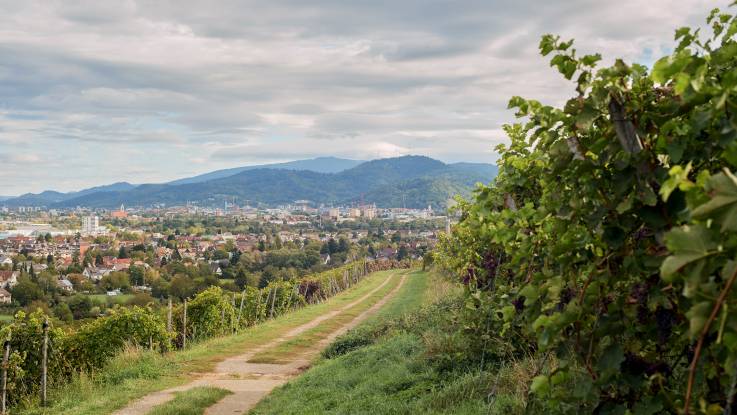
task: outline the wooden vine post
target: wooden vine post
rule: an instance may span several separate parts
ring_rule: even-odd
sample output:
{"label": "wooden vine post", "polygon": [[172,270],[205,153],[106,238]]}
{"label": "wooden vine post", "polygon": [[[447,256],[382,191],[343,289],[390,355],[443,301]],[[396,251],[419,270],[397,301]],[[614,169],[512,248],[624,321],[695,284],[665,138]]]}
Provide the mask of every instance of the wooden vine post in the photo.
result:
{"label": "wooden vine post", "polygon": [[168,300],[167,321],[167,333],[171,333],[172,329],[172,300],[170,296]]}
{"label": "wooden vine post", "polygon": [[274,288],[270,288],[266,298],[265,300],[263,314],[263,318],[266,319],[268,318],[268,314],[269,302],[271,301],[271,297],[273,289]]}
{"label": "wooden vine post", "polygon": [[49,325],[48,318],[45,318],[42,326],[43,330],[42,358],[41,396],[42,406],[46,406],[47,402],[47,371],[48,349],[48,333]]}
{"label": "wooden vine post", "polygon": [[273,318],[274,314],[274,307],[278,289],[278,287],[274,288],[274,294],[271,301],[271,305],[270,314],[269,318]]}
{"label": "wooden vine post", "polygon": [[261,297],[262,299],[263,290],[257,290],[259,291],[257,300],[255,305],[254,312],[254,318],[255,318],[254,322],[260,321]]}
{"label": "wooden vine post", "polygon": [[236,322],[236,332],[239,330],[240,326],[240,322],[242,314],[246,292],[244,288],[241,298],[238,315]]}
{"label": "wooden vine post", "polygon": [[187,328],[187,300],[185,297],[184,301],[183,310],[183,319],[182,338],[182,349],[186,349]]}
{"label": "wooden vine post", "polygon": [[8,333],[8,336],[4,343],[4,352],[2,364],[2,401],[1,414],[5,415],[7,410],[7,374],[9,362],[10,350],[10,333]]}
{"label": "wooden vine post", "polygon": [[225,307],[221,307],[221,327],[223,328],[222,333],[223,335],[225,331]]}

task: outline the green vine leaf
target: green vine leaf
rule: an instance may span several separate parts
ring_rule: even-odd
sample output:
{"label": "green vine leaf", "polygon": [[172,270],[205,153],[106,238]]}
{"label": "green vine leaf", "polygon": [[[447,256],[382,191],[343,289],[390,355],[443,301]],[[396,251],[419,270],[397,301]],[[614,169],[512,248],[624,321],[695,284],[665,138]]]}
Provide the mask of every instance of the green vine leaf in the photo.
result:
{"label": "green vine leaf", "polygon": [[712,239],[709,230],[705,227],[701,225],[688,225],[671,230],[666,236],[666,245],[673,254],[665,259],[661,266],[661,276],[667,281],[672,281],[672,276],[684,267],[689,264],[707,257],[715,253],[717,245]]}
{"label": "green vine leaf", "polygon": [[691,163],[688,163],[686,167],[678,166],[680,165],[674,166],[669,170],[669,177],[662,185],[659,192],[663,201],[667,201],[672,192],[677,188],[684,192],[694,187],[694,183],[687,178],[692,169]]}
{"label": "green vine leaf", "polygon": [[716,174],[711,177],[708,182],[708,187],[711,189],[712,197],[710,201],[693,210],[693,216],[697,218],[711,218],[715,219],[717,223],[721,224],[721,230],[737,230],[737,177],[734,176],[729,169],[725,168],[723,173]]}
{"label": "green vine leaf", "polygon": [[602,375],[607,376],[617,372],[619,369],[621,364],[624,360],[624,354],[620,345],[615,343],[607,347],[598,362],[597,367],[602,374]]}

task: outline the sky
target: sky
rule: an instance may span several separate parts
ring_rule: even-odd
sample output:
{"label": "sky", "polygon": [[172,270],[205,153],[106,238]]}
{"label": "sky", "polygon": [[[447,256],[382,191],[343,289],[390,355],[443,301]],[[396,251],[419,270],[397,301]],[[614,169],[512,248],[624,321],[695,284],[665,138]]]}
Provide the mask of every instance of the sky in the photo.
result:
{"label": "sky", "polygon": [[494,146],[507,141],[501,126],[515,120],[506,103],[514,94],[558,105],[574,94],[574,85],[564,80],[536,50],[541,35],[548,32],[575,39],[578,53],[602,53],[605,63],[622,56],[626,61],[649,64],[672,49],[674,29],[681,26],[700,26],[712,7],[726,8],[732,0],[567,0],[563,1],[503,0],[390,0],[148,1],[0,0],[0,195],[15,195],[49,189],[68,191],[115,182],[150,183],[163,182],[223,168],[325,156],[366,159],[422,154],[445,161],[495,162]]}

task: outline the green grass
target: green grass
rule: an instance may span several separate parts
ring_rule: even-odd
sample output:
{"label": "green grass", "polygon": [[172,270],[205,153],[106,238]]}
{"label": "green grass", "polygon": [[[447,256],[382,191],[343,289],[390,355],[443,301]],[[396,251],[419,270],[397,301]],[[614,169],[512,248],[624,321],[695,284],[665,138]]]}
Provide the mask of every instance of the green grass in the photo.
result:
{"label": "green grass", "polygon": [[236,335],[215,338],[195,344],[185,350],[162,355],[157,352],[132,349],[121,354],[102,370],[92,376],[81,375],[64,385],[50,391],[50,407],[41,408],[37,401],[29,402],[14,410],[15,414],[44,414],[93,415],[108,414],[124,406],[129,402],[152,392],[183,384],[202,373],[211,371],[216,363],[228,357],[243,353],[246,349],[267,343],[329,311],[342,307],[360,298],[381,284],[386,278],[404,270],[378,272],[366,277],[356,286],[322,303],[311,305],[249,328]]}
{"label": "green grass", "polygon": [[452,316],[463,305],[457,301],[446,301],[433,305],[439,298],[455,296],[460,288],[444,284],[436,275],[415,271],[395,298],[377,314],[355,329],[337,339],[327,350],[327,356],[303,375],[277,389],[258,404],[249,414],[255,415],[280,414],[495,414],[513,415],[525,413],[528,380],[539,370],[534,360],[510,361],[489,370],[480,370],[471,363],[457,359],[457,353],[464,345],[454,335],[458,328]]}
{"label": "green grass", "polygon": [[0,322],[7,323],[11,322],[14,320],[14,316],[13,315],[5,314],[0,314]]}
{"label": "green grass", "polygon": [[[423,340],[417,335],[403,333],[389,338],[374,345],[360,349],[335,359],[326,360],[303,375],[274,392],[251,411],[251,415],[276,414],[420,414],[486,414],[488,407],[481,396],[488,387],[489,378],[459,377],[456,382],[446,383],[430,366],[423,364],[421,356],[424,352]],[[454,400],[448,400],[455,392],[459,394]]]}
{"label": "green grass", "polygon": [[378,321],[384,321],[388,319],[395,318],[417,309],[428,302],[430,284],[436,282],[434,277],[425,272],[419,271],[415,271],[408,274],[406,283],[397,294],[396,297],[391,300],[375,314],[369,317],[363,324],[373,324]]}
{"label": "green grass", "polygon": [[232,393],[224,389],[212,387],[196,387],[183,392],[178,392],[173,400],[155,407],[146,415],[202,415],[206,409],[224,397]]}

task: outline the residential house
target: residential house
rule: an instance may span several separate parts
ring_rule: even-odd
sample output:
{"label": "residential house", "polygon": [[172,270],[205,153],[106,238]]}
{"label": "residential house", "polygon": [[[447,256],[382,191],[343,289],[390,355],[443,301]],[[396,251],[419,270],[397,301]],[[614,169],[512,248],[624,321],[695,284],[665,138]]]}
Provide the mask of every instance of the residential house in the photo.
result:
{"label": "residential house", "polygon": [[0,256],[0,266],[5,265],[13,266],[13,262],[12,259],[8,256]]}
{"label": "residential house", "polygon": [[11,288],[17,284],[17,280],[20,275],[20,271],[0,271],[0,287],[5,288]]}
{"label": "residential house", "polygon": [[115,268],[93,267],[86,267],[82,274],[88,279],[94,281],[99,281],[105,276],[111,273]]}
{"label": "residential house", "polygon": [[70,280],[64,279],[59,279],[57,283],[59,288],[60,289],[65,292],[69,292],[69,293],[73,292],[73,285]]}
{"label": "residential house", "polygon": [[210,262],[209,265],[211,272],[212,272],[217,275],[220,276],[222,275],[222,270],[219,263],[216,261],[212,261],[214,262]]}
{"label": "residential house", "polygon": [[0,304],[10,304],[12,301],[12,297],[10,292],[3,288],[0,288]]}
{"label": "residential house", "polygon": [[38,274],[48,269],[48,265],[44,264],[35,264],[35,263],[31,265],[31,266],[34,272],[34,273]]}

